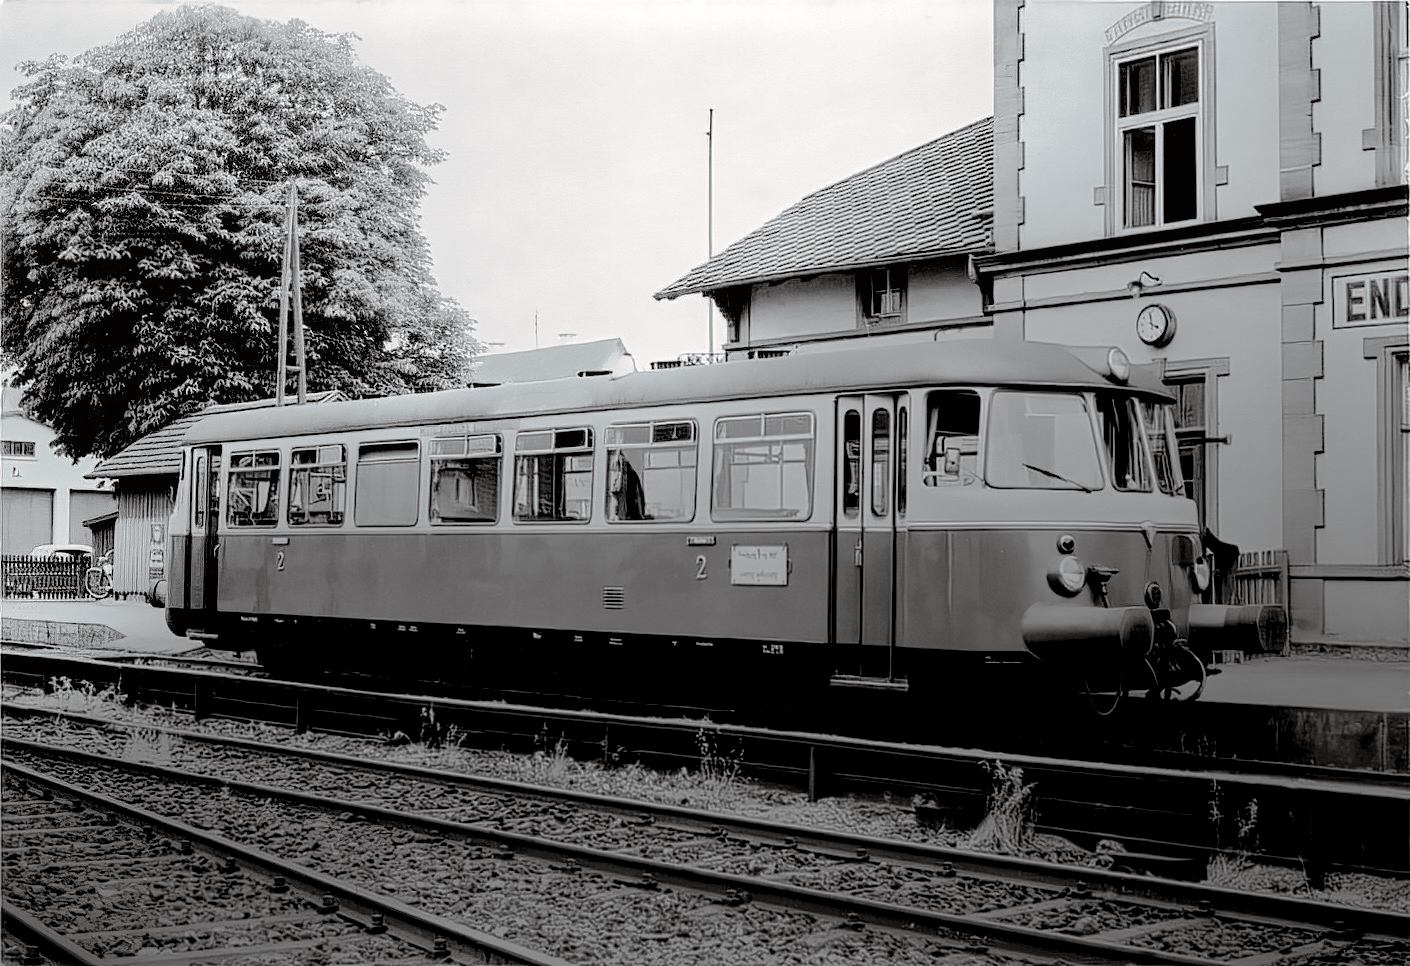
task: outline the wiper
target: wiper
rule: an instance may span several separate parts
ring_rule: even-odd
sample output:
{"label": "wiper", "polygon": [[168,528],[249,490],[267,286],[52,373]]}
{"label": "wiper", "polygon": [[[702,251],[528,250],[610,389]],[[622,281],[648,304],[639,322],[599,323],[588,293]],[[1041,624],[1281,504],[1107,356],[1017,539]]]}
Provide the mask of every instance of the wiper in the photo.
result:
{"label": "wiper", "polygon": [[1028,463],[1019,464],[1024,468],[1039,473],[1043,475],[1069,484],[1085,492],[1089,493],[1094,492],[1094,489],[1067,477],[1045,468]]}

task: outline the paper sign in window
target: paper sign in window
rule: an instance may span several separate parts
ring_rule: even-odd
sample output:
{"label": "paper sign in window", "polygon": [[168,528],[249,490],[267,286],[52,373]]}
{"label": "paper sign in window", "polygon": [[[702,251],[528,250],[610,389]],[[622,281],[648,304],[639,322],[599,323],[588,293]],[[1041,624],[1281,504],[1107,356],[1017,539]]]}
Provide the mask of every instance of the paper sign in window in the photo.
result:
{"label": "paper sign in window", "polygon": [[788,545],[761,546],[757,545],[733,545],[731,549],[730,566],[730,580],[732,585],[773,586],[786,586],[788,582]]}

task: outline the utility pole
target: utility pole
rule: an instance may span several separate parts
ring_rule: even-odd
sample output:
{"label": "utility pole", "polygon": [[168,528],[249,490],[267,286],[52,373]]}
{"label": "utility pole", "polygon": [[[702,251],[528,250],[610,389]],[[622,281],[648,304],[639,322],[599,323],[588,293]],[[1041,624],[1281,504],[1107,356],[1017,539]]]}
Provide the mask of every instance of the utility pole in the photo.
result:
{"label": "utility pole", "polygon": [[[284,406],[288,375],[291,368],[297,375],[297,403],[306,403],[306,377],[299,255],[297,235],[297,197],[295,184],[290,182],[285,229],[285,248],[282,268],[280,294],[278,352],[275,401],[276,406]],[[288,363],[289,322],[288,317],[291,287],[293,307],[293,333],[295,364],[291,367]]]}
{"label": "utility pole", "polygon": [[[713,109],[709,109],[707,136],[707,258],[713,258]],[[707,316],[709,339],[709,356],[714,357],[714,307],[712,299],[706,294]]]}

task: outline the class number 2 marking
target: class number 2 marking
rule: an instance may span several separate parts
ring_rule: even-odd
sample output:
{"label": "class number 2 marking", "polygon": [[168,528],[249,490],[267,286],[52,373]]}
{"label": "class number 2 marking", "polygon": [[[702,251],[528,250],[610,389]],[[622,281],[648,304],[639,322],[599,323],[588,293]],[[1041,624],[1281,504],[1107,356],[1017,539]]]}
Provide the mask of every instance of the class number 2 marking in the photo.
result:
{"label": "class number 2 marking", "polygon": [[280,550],[276,554],[277,571],[283,571],[285,568],[285,551]]}
{"label": "class number 2 marking", "polygon": [[695,561],[696,567],[695,579],[699,580],[704,580],[708,578],[707,567],[707,560],[706,556],[702,554],[697,556]]}

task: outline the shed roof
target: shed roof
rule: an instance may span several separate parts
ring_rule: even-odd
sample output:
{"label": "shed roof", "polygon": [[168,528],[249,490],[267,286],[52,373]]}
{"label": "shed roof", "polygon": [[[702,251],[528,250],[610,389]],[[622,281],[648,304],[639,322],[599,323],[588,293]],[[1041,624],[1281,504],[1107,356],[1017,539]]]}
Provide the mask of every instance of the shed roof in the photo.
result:
{"label": "shed roof", "polygon": [[658,299],[821,272],[988,251],[992,249],[990,213],[993,205],[993,118],[985,118],[860,172],[809,195],[656,294]]}
{"label": "shed roof", "polygon": [[[274,406],[273,398],[251,402],[211,406],[199,412],[177,419],[161,429],[140,438],[113,456],[101,462],[90,472],[85,474],[85,478],[120,478],[180,473],[182,448],[188,431],[205,416],[218,413]],[[340,402],[346,398],[340,391],[332,390],[307,394],[308,403]]]}
{"label": "shed roof", "polygon": [[470,386],[488,386],[573,377],[585,372],[612,371],[628,352],[620,338],[567,344],[522,351],[484,355],[475,360]]}

